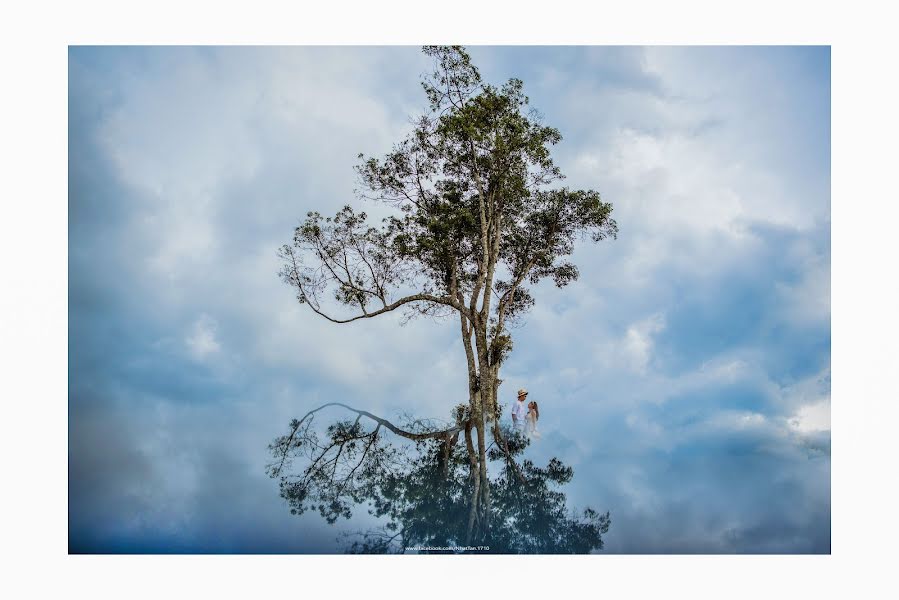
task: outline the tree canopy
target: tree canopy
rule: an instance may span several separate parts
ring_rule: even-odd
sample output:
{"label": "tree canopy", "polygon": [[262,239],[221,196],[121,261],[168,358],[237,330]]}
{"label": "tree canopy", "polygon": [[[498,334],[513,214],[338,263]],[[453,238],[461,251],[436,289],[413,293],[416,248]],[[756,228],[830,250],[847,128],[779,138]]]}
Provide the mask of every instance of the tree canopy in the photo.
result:
{"label": "tree canopy", "polygon": [[[611,206],[594,191],[548,186],[564,177],[551,158],[550,148],[562,139],[559,130],[543,124],[539,113],[529,109],[521,80],[513,79],[499,87],[484,83],[467,53],[460,47],[425,47],[424,52],[435,59],[435,72],[422,82],[429,102],[429,112],[417,119],[413,132],[381,159],[362,156],[356,169],[362,184],[362,197],[395,205],[400,214],[387,218],[378,228],[368,223],[367,215],[347,206],[331,218],[311,211],[302,225],[296,228],[293,243],[282,247],[284,279],[296,288],[298,299],[326,318],[343,322],[382,314],[408,304],[424,313],[445,307],[456,310],[473,323],[490,318],[491,295],[500,298],[494,306],[495,331],[502,332],[504,320],[529,307],[534,300],[523,286],[549,276],[561,288],[579,277],[576,265],[564,259],[572,253],[577,235],[589,235],[595,242],[618,233]],[[330,291],[336,301],[357,310],[347,317],[334,317],[321,305]]]}

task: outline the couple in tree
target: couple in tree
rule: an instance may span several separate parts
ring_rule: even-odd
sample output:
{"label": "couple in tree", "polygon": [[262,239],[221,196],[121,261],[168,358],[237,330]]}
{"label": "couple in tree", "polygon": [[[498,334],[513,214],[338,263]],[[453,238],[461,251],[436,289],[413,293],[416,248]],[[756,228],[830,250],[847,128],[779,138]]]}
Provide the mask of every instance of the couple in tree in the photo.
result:
{"label": "couple in tree", "polygon": [[537,421],[539,418],[539,411],[537,403],[534,401],[525,404],[528,393],[526,389],[523,388],[518,391],[517,401],[513,403],[511,414],[512,414],[513,425],[516,430],[539,439],[541,434],[537,431]]}

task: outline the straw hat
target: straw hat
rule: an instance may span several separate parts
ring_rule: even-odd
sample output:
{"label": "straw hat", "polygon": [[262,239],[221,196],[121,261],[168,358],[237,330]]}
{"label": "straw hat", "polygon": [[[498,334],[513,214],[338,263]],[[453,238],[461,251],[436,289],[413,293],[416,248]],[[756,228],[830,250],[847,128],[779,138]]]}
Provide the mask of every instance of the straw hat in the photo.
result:
{"label": "straw hat", "polygon": [[518,397],[525,396],[529,393],[528,392],[525,388],[522,388],[518,390]]}

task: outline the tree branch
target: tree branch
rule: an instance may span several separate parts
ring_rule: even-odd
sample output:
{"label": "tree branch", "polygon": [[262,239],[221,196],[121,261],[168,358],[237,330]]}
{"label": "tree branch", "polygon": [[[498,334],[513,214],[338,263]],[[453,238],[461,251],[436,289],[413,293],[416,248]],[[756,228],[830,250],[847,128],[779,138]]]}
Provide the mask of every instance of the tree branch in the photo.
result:
{"label": "tree branch", "polygon": [[[394,310],[408,303],[420,301],[425,301],[448,306],[454,308],[464,315],[470,318],[470,311],[453,296],[436,296],[432,294],[420,293],[405,297],[389,304],[384,303],[383,308],[369,313],[369,312],[346,319],[337,319],[327,314],[317,306],[318,302],[310,302],[309,300],[316,299],[315,295],[310,295],[304,287],[295,256],[292,251],[288,254],[292,262],[293,279],[292,283],[300,290],[301,299],[305,301],[315,313],[332,322],[340,324],[352,322],[360,319],[371,318]],[[378,295],[367,291],[373,295]]]}
{"label": "tree branch", "polygon": [[345,404],[337,402],[331,402],[320,406],[306,413],[303,418],[296,422],[290,434],[289,439],[293,438],[298,430],[307,419],[316,413],[326,408],[333,406],[339,406],[357,414],[357,415],[367,417],[397,435],[415,441],[438,438],[454,434],[460,431],[464,430],[464,423],[456,426],[441,430],[422,433],[417,433],[404,430],[395,425],[389,421],[367,411],[355,408]]}

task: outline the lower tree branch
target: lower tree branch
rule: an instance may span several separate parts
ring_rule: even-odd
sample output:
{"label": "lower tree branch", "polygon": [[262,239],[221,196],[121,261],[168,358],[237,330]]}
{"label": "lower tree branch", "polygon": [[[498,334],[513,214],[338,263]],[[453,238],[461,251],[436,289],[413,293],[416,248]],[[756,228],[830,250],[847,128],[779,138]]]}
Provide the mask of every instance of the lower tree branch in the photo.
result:
{"label": "lower tree branch", "polygon": [[332,402],[320,406],[310,411],[299,420],[294,423],[291,431],[284,445],[279,466],[272,471],[274,475],[280,474],[290,448],[290,443],[295,437],[297,432],[306,420],[316,413],[328,407],[337,406],[355,413],[361,417],[369,418],[377,423],[378,427],[382,426],[398,436],[415,441],[439,438],[448,438],[465,429],[465,422],[446,429],[424,432],[413,432],[404,430],[387,420],[364,410],[358,409],[342,403]]}

